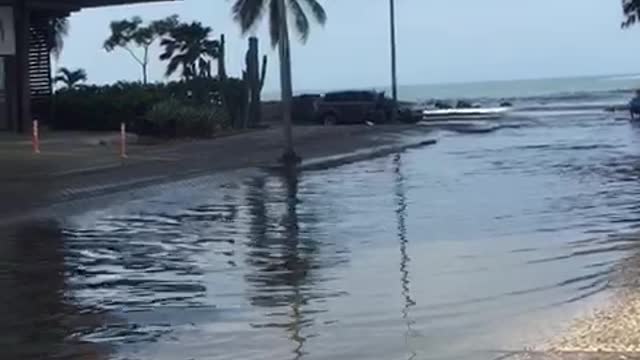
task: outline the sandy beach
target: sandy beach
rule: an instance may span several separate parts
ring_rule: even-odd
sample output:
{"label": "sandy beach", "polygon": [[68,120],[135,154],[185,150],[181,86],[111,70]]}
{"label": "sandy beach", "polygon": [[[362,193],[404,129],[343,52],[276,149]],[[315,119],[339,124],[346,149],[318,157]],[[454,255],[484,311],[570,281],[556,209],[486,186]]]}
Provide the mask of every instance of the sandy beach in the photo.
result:
{"label": "sandy beach", "polygon": [[536,350],[527,349],[523,354],[519,354],[517,358],[546,359],[631,359],[640,358],[640,286],[640,270],[638,266],[640,255],[634,252],[630,256],[616,264],[607,281],[609,290],[597,303],[591,302],[570,321],[566,329],[539,346],[532,347]]}

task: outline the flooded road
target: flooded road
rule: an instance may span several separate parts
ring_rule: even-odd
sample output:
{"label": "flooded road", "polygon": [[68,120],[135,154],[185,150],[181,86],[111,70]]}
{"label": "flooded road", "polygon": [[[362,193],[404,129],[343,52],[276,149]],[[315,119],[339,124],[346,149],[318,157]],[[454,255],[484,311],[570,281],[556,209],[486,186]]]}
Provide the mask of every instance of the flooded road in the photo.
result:
{"label": "flooded road", "polygon": [[640,129],[596,110],[573,111],[521,114],[514,126],[483,134],[442,133],[438,145],[378,159],[292,177],[244,171],[194,179],[115,196],[92,203],[55,206],[42,219],[25,222],[2,230],[6,240],[0,253],[0,337],[5,359],[495,359],[506,352],[538,345],[562,331],[572,317],[607,295],[616,263],[636,252],[636,232],[640,219]]}

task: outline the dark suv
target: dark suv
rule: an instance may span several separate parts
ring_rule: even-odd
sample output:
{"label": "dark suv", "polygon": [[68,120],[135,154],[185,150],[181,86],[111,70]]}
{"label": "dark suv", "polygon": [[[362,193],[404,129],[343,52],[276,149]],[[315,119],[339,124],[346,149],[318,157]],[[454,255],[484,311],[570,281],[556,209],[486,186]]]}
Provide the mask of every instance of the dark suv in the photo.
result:
{"label": "dark suv", "polygon": [[369,122],[378,124],[388,122],[391,118],[392,105],[391,101],[384,96],[384,93],[373,91],[342,91],[327,93],[315,101],[314,106],[315,117],[316,121],[326,125],[339,124],[355,124]]}

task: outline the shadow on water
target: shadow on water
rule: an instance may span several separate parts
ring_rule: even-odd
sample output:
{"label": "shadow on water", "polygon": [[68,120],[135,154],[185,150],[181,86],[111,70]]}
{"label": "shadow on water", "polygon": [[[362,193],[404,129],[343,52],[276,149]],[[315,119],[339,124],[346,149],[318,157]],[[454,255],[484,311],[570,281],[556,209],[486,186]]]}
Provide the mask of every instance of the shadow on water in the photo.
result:
{"label": "shadow on water", "polygon": [[63,232],[55,221],[37,221],[33,220],[0,230],[2,239],[0,257],[0,358],[28,360],[33,359],[108,359],[108,349],[79,339],[83,333],[91,333],[102,325],[104,317],[90,308],[78,305],[69,295],[67,275],[70,270],[65,259],[65,240]]}

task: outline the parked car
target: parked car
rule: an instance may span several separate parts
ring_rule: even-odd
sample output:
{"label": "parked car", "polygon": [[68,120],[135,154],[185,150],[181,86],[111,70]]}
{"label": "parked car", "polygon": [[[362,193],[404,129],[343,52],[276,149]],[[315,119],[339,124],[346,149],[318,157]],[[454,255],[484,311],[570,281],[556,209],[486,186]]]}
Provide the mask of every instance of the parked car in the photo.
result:
{"label": "parked car", "polygon": [[378,124],[390,121],[391,117],[392,105],[391,101],[384,96],[384,93],[373,91],[342,91],[327,93],[316,101],[314,105],[315,120],[325,125],[342,124],[358,124],[368,122]]}

